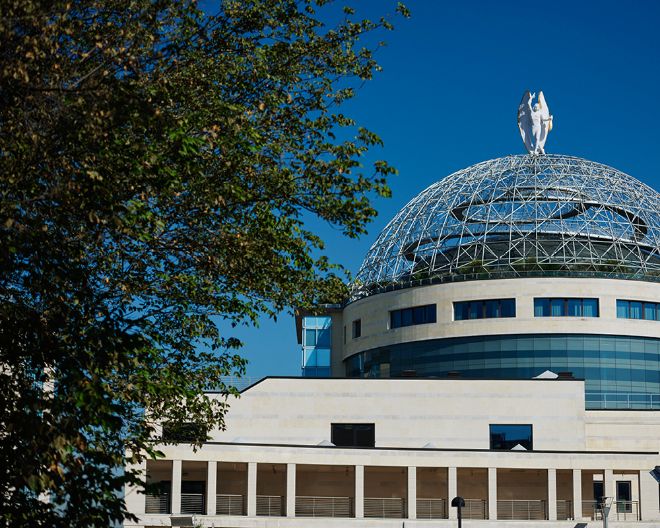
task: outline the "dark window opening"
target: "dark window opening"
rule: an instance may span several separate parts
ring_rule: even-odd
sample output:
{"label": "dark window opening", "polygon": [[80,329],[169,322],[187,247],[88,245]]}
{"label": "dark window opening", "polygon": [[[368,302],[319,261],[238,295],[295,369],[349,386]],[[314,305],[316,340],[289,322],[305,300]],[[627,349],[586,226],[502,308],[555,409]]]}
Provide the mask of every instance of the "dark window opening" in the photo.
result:
{"label": "dark window opening", "polygon": [[427,305],[390,311],[390,329],[415,325],[424,324],[435,323],[437,319],[436,310],[436,304]]}
{"label": "dark window opening", "polygon": [[617,513],[632,513],[632,502],[631,481],[616,481],[616,491]]}
{"label": "dark window opening", "polygon": [[167,497],[171,494],[171,481],[160,481],[158,482],[152,482],[145,485],[147,493],[150,495],[153,495]]}
{"label": "dark window opening", "polygon": [[203,442],[207,440],[208,432],[203,425],[189,422],[187,423],[175,424],[167,423],[163,424],[162,435],[162,441],[174,443],[188,443]]}
{"label": "dark window opening", "polygon": [[604,483],[601,481],[597,482],[593,482],[593,491],[594,501],[599,505],[601,504],[603,499],[604,493]]}
{"label": "dark window opening", "polygon": [[181,481],[181,492],[189,494],[205,494],[205,481]]}
{"label": "dark window opening", "polygon": [[331,441],[335,446],[348,447],[375,447],[375,424],[331,424]]}
{"label": "dark window opening", "polygon": [[361,319],[357,319],[352,322],[352,338],[355,339],[361,337]]}
{"label": "dark window opening", "polygon": [[516,308],[515,299],[490,299],[488,300],[479,300],[458,302],[454,302],[454,320],[465,320],[489,318],[510,318],[516,316]]}
{"label": "dark window opening", "polygon": [[495,450],[509,450],[516,449],[533,450],[533,445],[532,424],[521,425],[513,424],[490,424],[490,449]]}

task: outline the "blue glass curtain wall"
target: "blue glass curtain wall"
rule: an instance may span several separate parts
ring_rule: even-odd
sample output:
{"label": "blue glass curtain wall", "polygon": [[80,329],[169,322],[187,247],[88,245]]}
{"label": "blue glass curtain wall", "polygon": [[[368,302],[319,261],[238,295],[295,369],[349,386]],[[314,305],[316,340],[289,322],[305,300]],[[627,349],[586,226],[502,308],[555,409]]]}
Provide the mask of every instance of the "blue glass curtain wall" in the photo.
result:
{"label": "blue glass curtain wall", "polygon": [[430,340],[394,345],[357,354],[346,360],[346,376],[351,377],[385,377],[398,377],[413,370],[417,377],[446,377],[450,371],[459,371],[464,378],[504,379],[530,379],[547,370],[558,372],[571,371],[576,378],[585,378],[587,408],[660,408],[660,339],[640,337],[575,334],[532,334],[528,335],[482,336]]}
{"label": "blue glass curtain wall", "polygon": [[304,377],[325,377],[330,376],[330,360],[331,338],[331,318],[327,316],[307,316],[302,319],[303,334],[302,336],[303,344],[302,373]]}

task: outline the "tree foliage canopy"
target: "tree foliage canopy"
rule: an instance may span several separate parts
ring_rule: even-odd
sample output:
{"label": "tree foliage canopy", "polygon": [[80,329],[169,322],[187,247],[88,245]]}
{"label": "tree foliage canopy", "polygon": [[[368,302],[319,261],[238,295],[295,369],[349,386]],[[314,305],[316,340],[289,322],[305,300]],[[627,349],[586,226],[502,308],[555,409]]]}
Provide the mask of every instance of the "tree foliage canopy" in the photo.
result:
{"label": "tree foliage canopy", "polygon": [[191,0],[0,0],[0,315],[0,510],[8,524],[18,526],[104,526],[127,515],[119,494],[126,483],[139,483],[139,474],[115,469],[155,454],[150,442],[156,421],[190,422],[222,427],[226,403],[209,401],[201,392],[210,386],[232,393],[222,382],[222,375],[242,372],[244,362],[235,352],[238,341],[218,331],[218,319],[234,326],[292,306],[306,306],[343,295],[343,284],[323,252],[323,242],[305,226],[309,215],[325,220],[350,237],[358,236],[375,213],[369,197],[390,194],[385,179],[395,170],[382,160],[363,168],[360,158],[381,139],[340,112],[341,104],[354,96],[354,86],[371,78],[379,68],[363,37],[392,25],[387,17],[372,22],[322,0],[227,0],[201,10]]}

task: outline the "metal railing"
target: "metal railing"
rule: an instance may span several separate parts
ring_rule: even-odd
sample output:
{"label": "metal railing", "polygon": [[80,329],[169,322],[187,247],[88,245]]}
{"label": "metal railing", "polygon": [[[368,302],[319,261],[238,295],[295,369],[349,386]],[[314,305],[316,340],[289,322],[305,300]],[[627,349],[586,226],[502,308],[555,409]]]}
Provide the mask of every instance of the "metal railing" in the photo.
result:
{"label": "metal railing", "polygon": [[[617,501],[612,503],[609,512],[608,519],[619,521],[636,521],[640,520],[638,501]],[[603,520],[603,510],[602,503],[594,500],[589,501],[582,501],[583,509],[583,516],[592,520]]]}
{"label": "metal railing", "polygon": [[374,284],[357,288],[352,291],[348,300],[344,302],[345,306],[366,296],[420,286],[480,280],[494,280],[512,278],[558,277],[579,278],[597,278],[644,281],[649,282],[660,282],[660,277],[649,273],[643,274],[628,273],[609,271],[550,270],[485,270],[484,272],[470,273],[452,273],[426,278],[414,279],[408,278],[393,282]]}
{"label": "metal railing", "polygon": [[186,514],[205,514],[205,498],[204,494],[200,493],[181,493],[181,513]]}
{"label": "metal railing", "polygon": [[364,498],[364,518],[406,518],[406,500],[403,498]]}
{"label": "metal railing", "polygon": [[610,511],[610,518],[614,518],[618,521],[636,521],[640,520],[638,502],[636,501],[617,501],[614,502]]}
{"label": "metal railing", "polygon": [[341,518],[351,517],[353,512],[352,505],[352,497],[332,497],[310,496],[297,496],[295,503],[295,517],[343,517]]}
{"label": "metal railing", "polygon": [[147,494],[146,496],[145,513],[152,514],[170,514],[170,498],[169,494],[161,494],[157,495],[151,494]]}
{"label": "metal railing", "polygon": [[488,519],[488,504],[487,500],[483,499],[465,499],[465,505],[462,509],[462,517],[466,519]]}
{"label": "metal railing", "polygon": [[447,519],[446,499],[438,499],[418,498],[416,506],[417,518],[420,519]]}
{"label": "metal railing", "polygon": [[589,519],[594,520],[601,520],[602,516],[601,503],[597,501],[593,500],[582,500],[582,516]]}
{"label": "metal railing", "polygon": [[216,494],[216,515],[231,515],[238,516],[245,515],[245,499],[243,495],[229,494]]}
{"label": "metal railing", "polygon": [[262,377],[251,377],[223,376],[221,379],[225,385],[235,387],[238,391],[242,391],[264,378]]}
{"label": "metal railing", "polygon": [[637,393],[603,392],[587,391],[585,394],[585,405],[587,409],[660,409],[660,394]]}
{"label": "metal railing", "polygon": [[284,516],[284,504],[283,497],[281,496],[257,495],[256,500],[256,512],[257,516]]}
{"label": "metal railing", "polygon": [[574,518],[573,507],[573,502],[569,500],[556,500],[557,520],[571,520]]}
{"label": "metal railing", "polygon": [[542,500],[497,500],[497,520],[543,520],[547,519],[546,508],[546,501]]}

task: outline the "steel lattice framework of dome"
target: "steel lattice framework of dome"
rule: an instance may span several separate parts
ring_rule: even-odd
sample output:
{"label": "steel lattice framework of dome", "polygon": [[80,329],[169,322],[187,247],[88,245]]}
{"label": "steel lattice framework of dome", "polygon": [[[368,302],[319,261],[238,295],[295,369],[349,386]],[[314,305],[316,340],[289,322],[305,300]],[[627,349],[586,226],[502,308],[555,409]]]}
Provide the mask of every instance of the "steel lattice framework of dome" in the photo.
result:
{"label": "steel lattice framework of dome", "polygon": [[584,159],[561,155],[515,155],[483,162],[457,172],[430,186],[407,204],[382,231],[368,252],[353,284],[354,298],[391,285],[455,275],[504,273],[544,272],[623,274],[655,280],[660,276],[660,194],[634,178],[611,167]]}

